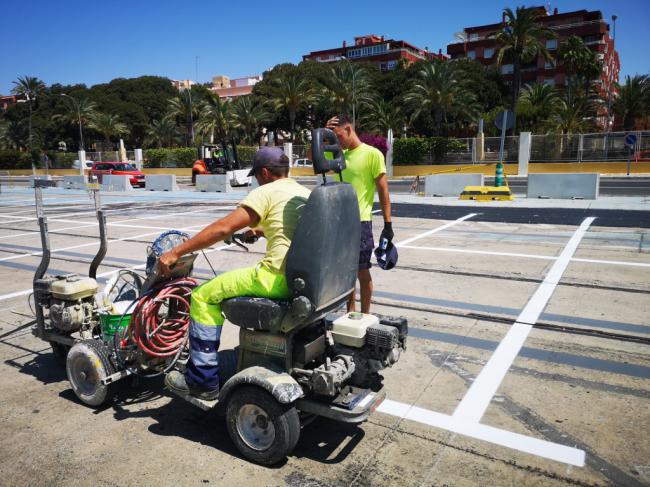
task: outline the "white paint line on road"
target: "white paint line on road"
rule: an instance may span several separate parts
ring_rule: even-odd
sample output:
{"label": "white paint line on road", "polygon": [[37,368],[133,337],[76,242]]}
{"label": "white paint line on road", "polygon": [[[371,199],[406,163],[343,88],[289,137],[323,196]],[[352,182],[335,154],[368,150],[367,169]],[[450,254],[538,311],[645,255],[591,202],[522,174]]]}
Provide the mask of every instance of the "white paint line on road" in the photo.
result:
{"label": "white paint line on road", "polygon": [[530,331],[545,308],[579,244],[595,217],[587,217],[575,232],[559,256],[518,317],[514,324],[499,344],[497,348],[476,378],[454,412],[453,417],[462,420],[478,423],[484,414],[497,390],[524,343]]}
{"label": "white paint line on road", "polygon": [[[464,253],[482,255],[513,257],[547,260],[557,260],[557,257],[553,256],[547,256],[531,254],[514,253],[490,251],[472,250],[468,249],[441,247],[432,247],[410,246],[406,245],[400,247],[407,249],[432,251],[445,252]],[[600,260],[596,259],[576,258],[575,257],[570,260],[574,262],[591,263],[609,265],[636,266],[639,267],[650,267],[650,263],[623,261]]]}
{"label": "white paint line on road", "polygon": [[505,430],[461,419],[392,400],[386,399],[378,406],[377,411],[449,431],[469,437],[563,463],[580,467],[585,466],[585,452],[582,450],[512,432]]}
{"label": "white paint line on road", "polygon": [[440,226],[436,228],[415,236],[400,242],[396,244],[397,247],[401,247],[406,245],[414,241],[428,236],[434,234],[451,227],[472,217],[476,216],[476,213],[471,213],[456,220],[447,223]]}

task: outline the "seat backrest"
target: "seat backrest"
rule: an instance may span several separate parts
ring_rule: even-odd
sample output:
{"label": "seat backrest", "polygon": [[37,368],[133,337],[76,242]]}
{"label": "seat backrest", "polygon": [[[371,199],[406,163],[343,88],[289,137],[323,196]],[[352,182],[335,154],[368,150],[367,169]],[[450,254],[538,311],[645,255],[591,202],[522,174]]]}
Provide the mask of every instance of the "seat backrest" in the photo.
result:
{"label": "seat backrest", "polygon": [[320,312],[344,302],[355,285],[358,268],[360,237],[360,218],[356,193],[350,184],[334,182],[317,187],[312,191],[295,231],[287,256],[286,269],[287,282],[294,296],[303,296],[308,298],[314,308],[314,312]]}

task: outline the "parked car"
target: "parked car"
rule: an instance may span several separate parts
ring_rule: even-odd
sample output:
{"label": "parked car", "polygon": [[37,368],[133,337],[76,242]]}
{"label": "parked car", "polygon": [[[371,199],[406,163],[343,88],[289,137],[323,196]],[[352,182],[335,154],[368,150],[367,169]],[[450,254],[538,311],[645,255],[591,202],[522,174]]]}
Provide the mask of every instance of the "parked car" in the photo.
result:
{"label": "parked car", "polygon": [[[77,159],[73,161],[72,166],[73,169],[79,169],[80,165],[80,161]],[[85,165],[84,169],[88,169],[88,170],[92,168],[93,162],[91,161],[85,161]]]}
{"label": "parked car", "polygon": [[300,159],[296,159],[294,163],[294,167],[312,167],[313,165],[311,160],[306,158],[298,158]]}
{"label": "parked car", "polygon": [[634,159],[640,162],[650,162],[650,150],[643,150],[637,152]]}
{"label": "parked car", "polygon": [[131,164],[122,162],[94,162],[90,170],[89,179],[91,183],[95,178],[101,185],[102,181],[103,175],[128,175],[131,185],[134,186],[145,187],[145,177],[144,173]]}

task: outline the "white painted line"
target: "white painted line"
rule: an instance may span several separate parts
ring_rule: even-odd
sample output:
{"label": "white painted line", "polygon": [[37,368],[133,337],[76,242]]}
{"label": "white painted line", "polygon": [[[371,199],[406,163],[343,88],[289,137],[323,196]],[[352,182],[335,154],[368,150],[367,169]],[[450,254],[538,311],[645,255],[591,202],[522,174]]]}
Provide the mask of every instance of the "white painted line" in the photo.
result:
{"label": "white painted line", "polygon": [[380,209],[376,210],[374,210],[370,213],[375,214],[379,213],[383,210]]}
{"label": "white painted line", "polygon": [[[530,254],[514,253],[490,251],[471,250],[467,249],[442,247],[436,247],[414,246],[405,245],[400,247],[408,249],[444,252],[466,253],[471,254],[496,256],[515,257],[546,260],[557,260],[559,257],[551,256],[546,256]],[[623,261],[618,261],[591,259],[578,258],[573,257],[570,261],[575,262],[591,263],[609,265],[635,266],[640,267],[650,267],[650,263]]]}
{"label": "white painted line", "polygon": [[475,213],[471,213],[456,220],[447,223],[440,226],[436,228],[415,236],[400,242],[396,244],[397,247],[401,247],[410,243],[416,240],[423,238],[451,227],[459,223],[475,216]]}
{"label": "white painted line", "polygon": [[451,416],[387,399],[378,406],[377,411],[460,434],[469,437],[563,463],[580,467],[585,466],[585,451],[570,447],[477,423],[470,422]]}
{"label": "white painted line", "polygon": [[457,407],[453,415],[456,419],[478,423],[481,419],[502,381],[519,352],[532,328],[543,311],[584,235],[596,217],[587,217],[573,235],[547,274],[544,280],[538,287],[518,317],[516,321],[502,340]]}

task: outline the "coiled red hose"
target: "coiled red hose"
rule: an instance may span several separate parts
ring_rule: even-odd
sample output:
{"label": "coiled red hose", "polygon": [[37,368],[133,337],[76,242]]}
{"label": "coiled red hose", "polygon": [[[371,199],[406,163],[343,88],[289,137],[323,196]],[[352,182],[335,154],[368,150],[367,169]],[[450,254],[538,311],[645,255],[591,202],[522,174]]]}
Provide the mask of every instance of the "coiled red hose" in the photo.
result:
{"label": "coiled red hose", "polygon": [[176,356],[187,340],[190,316],[190,305],[192,289],[198,285],[196,280],[189,278],[180,278],[172,281],[140,297],[133,312],[128,333],[130,340],[134,344],[149,357],[166,358]]}

